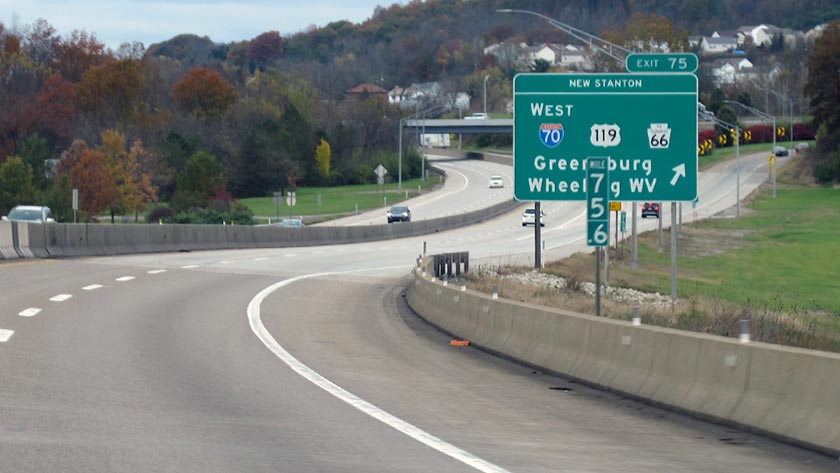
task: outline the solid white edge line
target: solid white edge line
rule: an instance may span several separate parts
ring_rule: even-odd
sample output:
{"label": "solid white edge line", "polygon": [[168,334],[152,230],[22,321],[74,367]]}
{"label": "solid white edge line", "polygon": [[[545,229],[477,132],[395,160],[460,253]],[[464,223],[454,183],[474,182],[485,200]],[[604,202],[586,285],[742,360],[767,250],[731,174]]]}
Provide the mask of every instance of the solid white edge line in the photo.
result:
{"label": "solid white edge line", "polygon": [[20,314],[17,315],[24,317],[31,317],[36,315],[41,312],[42,308],[32,307],[24,310],[18,313]]}
{"label": "solid white edge line", "polygon": [[298,276],[279,282],[264,289],[251,300],[247,309],[249,323],[253,332],[267,348],[298,374],[314,384],[347,404],[422,443],[481,472],[492,473],[508,473],[508,471],[442,440],[390,414],[333,383],[301,362],[284,349],[273,337],[263,324],[261,320],[260,307],[263,300],[273,292],[291,283],[305,279],[324,276],[355,273],[360,271],[321,273]]}
{"label": "solid white edge line", "polygon": [[12,335],[14,334],[14,330],[0,329],[0,342],[7,342]]}

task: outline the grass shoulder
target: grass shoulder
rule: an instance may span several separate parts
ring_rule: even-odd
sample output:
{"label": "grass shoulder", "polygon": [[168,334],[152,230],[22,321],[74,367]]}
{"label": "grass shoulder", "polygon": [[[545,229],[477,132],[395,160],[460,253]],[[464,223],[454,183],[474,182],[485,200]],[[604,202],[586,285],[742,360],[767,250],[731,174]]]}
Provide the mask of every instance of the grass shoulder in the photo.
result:
{"label": "grass shoulder", "polygon": [[[840,351],[840,300],[837,296],[837,265],[835,255],[840,254],[840,206],[840,189],[814,185],[801,179],[801,158],[795,158],[779,175],[777,197],[773,198],[769,188],[759,188],[743,205],[746,210],[740,218],[713,218],[682,226],[677,243],[677,300],[663,304],[661,298],[639,299],[644,323],[727,336],[738,336],[738,320],[751,319],[754,340],[822,350]],[[594,253],[587,252],[547,264],[542,273],[564,282],[552,288],[524,283],[511,275],[529,272],[529,268],[506,268],[473,278],[484,287],[501,286],[504,297],[590,313],[594,311],[593,298],[579,290],[583,285],[594,281]],[[642,233],[638,239],[638,269],[631,270],[628,240],[624,249],[611,249],[609,287],[671,295],[669,231],[665,229],[665,248],[660,253],[658,231]],[[608,297],[601,309],[606,316],[628,320],[632,305]]]}

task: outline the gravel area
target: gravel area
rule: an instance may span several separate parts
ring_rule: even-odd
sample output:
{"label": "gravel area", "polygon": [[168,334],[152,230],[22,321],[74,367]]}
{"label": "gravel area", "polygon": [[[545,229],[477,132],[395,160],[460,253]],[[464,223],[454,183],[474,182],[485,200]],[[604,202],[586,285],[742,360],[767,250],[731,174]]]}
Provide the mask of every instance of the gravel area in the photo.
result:
{"label": "gravel area", "polygon": [[[649,305],[666,307],[672,305],[672,301],[670,296],[657,293],[649,293],[630,289],[608,286],[605,293],[606,297],[617,302],[644,305]],[[566,279],[561,277],[534,271],[529,272],[502,276],[504,278],[526,284],[550,288],[566,288]],[[590,282],[581,282],[579,290],[589,296],[595,297],[595,284]]]}

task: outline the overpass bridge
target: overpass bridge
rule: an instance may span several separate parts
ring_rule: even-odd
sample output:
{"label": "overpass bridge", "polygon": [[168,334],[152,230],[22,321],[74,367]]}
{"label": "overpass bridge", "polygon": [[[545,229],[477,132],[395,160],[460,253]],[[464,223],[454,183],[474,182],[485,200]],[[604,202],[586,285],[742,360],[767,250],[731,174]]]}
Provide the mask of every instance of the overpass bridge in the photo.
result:
{"label": "overpass bridge", "polygon": [[415,119],[405,120],[404,126],[412,129],[420,133],[435,134],[435,133],[476,134],[512,134],[513,130],[513,118],[509,119]]}

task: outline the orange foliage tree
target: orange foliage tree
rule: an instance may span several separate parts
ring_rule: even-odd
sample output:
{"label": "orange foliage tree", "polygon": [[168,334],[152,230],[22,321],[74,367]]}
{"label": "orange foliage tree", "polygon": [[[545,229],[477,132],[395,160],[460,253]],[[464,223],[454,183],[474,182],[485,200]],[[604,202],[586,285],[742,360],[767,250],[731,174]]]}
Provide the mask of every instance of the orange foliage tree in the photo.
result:
{"label": "orange foliage tree", "polygon": [[203,67],[196,67],[187,72],[172,88],[172,95],[177,105],[187,112],[206,119],[221,117],[235,101],[236,95],[235,89],[217,72]]}
{"label": "orange foliage tree", "polygon": [[71,180],[74,186],[79,189],[79,200],[80,208],[90,215],[96,215],[111,206],[115,199],[117,194],[116,184],[108,166],[105,155],[101,151],[86,149],[71,171]]}

